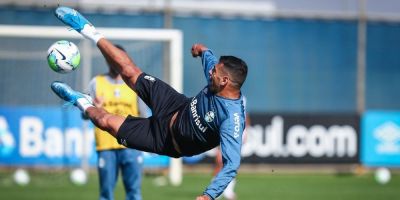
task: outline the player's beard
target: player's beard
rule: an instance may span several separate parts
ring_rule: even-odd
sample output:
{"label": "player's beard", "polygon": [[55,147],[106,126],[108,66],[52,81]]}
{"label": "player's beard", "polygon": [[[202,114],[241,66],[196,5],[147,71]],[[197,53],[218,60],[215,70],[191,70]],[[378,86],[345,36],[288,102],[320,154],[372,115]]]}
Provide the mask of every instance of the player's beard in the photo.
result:
{"label": "player's beard", "polygon": [[208,87],[209,91],[214,94],[216,94],[221,91],[222,87],[219,85],[215,83],[216,82],[212,80]]}

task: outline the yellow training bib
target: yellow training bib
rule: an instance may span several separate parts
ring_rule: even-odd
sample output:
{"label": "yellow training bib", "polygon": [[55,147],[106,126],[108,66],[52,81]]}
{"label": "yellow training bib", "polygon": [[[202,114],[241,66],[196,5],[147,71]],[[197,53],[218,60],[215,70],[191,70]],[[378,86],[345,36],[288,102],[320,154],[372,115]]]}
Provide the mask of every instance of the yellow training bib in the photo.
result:
{"label": "yellow training bib", "polygon": [[[119,84],[115,84],[110,82],[105,75],[95,76],[96,92],[96,97],[102,98],[104,102],[103,107],[107,112],[125,117],[129,115],[135,116],[139,115],[137,99],[137,94],[124,83]],[[110,134],[96,127],[95,130],[96,146],[96,150],[104,150],[125,148],[124,146],[120,145],[114,137]]]}

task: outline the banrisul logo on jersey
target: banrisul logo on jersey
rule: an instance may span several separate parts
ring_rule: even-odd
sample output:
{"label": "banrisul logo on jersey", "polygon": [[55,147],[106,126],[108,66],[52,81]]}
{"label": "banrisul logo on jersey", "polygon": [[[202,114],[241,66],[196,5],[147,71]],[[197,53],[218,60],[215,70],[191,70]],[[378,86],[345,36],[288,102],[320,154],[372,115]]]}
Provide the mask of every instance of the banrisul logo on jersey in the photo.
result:
{"label": "banrisul logo on jersey", "polygon": [[203,133],[207,130],[207,126],[203,125],[200,120],[200,116],[198,115],[197,108],[197,104],[198,102],[196,98],[193,98],[191,104],[190,103],[191,109],[190,107],[191,111],[192,117],[196,126],[200,129],[199,130],[203,132]]}

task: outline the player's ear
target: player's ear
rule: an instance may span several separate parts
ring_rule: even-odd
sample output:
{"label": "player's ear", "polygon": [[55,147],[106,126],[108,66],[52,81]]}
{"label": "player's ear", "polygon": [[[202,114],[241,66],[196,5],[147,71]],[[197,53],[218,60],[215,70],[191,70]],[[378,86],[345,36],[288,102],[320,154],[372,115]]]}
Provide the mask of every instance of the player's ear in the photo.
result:
{"label": "player's ear", "polygon": [[223,86],[226,86],[228,84],[229,78],[228,76],[223,76],[221,82],[219,83]]}

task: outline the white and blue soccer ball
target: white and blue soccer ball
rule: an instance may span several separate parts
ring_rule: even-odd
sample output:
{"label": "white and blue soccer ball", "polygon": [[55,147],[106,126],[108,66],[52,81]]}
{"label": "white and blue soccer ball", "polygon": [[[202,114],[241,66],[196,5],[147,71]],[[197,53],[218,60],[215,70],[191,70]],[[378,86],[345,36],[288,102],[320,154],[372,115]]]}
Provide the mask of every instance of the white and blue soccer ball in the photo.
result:
{"label": "white and blue soccer ball", "polygon": [[50,68],[56,72],[61,73],[67,73],[72,71],[78,68],[80,61],[80,53],[78,47],[73,43],[69,41],[63,40],[56,42],[49,47],[48,51],[47,60],[50,67]]}

